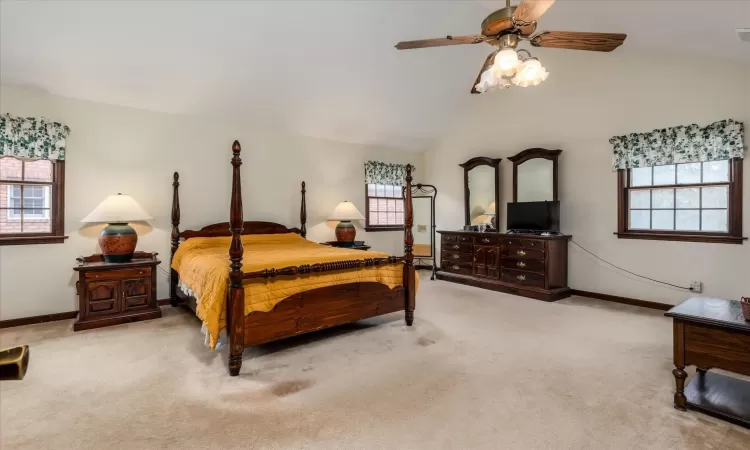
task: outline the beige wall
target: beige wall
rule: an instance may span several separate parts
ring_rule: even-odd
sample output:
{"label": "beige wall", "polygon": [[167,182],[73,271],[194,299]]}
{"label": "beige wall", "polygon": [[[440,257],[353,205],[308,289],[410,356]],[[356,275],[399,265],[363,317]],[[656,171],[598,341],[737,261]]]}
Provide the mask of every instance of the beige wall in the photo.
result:
{"label": "beige wall", "polygon": [[[0,246],[0,320],[67,311],[77,309],[73,268],[76,256],[96,253],[96,236],[103,226],[85,226],[78,222],[109,194],[120,192],[130,194],[155,218],[149,225],[136,225],[139,235],[138,250],[159,252],[164,270],[168,269],[172,172],[179,171],[181,176],[182,229],[201,227],[206,224],[228,220],[231,171],[231,142],[237,138],[243,146],[243,192],[245,220],[272,220],[290,226],[299,226],[299,182],[307,180],[308,238],[317,241],[335,240],[333,226],[325,221],[339,201],[350,200],[364,212],[363,162],[369,159],[423,166],[423,154],[281,134],[219,120],[204,121],[196,118],[157,113],[63,98],[25,89],[2,87],[0,91],[0,112],[23,116],[44,116],[66,123],[72,130],[67,142],[65,231],[69,238],[64,245]],[[403,232],[366,233],[361,227],[357,236],[379,250],[392,254],[403,254]],[[158,275],[158,298],[168,296],[167,276],[161,271]]]}
{"label": "beige wall", "polygon": [[[627,240],[619,240],[613,234],[617,228],[616,178],[611,169],[610,137],[631,132],[646,132],[656,128],[695,123],[705,126],[720,119],[733,118],[750,127],[750,67],[725,62],[691,58],[681,59],[669,56],[644,58],[622,53],[603,54],[542,49],[534,51],[550,71],[550,78],[537,87],[519,88],[477,96],[473,106],[426,156],[428,182],[438,185],[437,229],[456,229],[463,225],[463,192],[461,163],[474,156],[502,157],[500,225],[505,226],[505,204],[512,199],[512,165],[506,158],[526,148],[537,147],[563,150],[560,161],[561,228],[583,246],[608,261],[647,276],[680,285],[688,285],[692,280],[704,282],[705,294],[734,298],[750,294],[750,243],[739,245]],[[609,267],[571,245],[569,283],[572,288],[676,304],[691,294],[630,276]],[[746,163],[744,189],[744,232],[750,236],[750,168]],[[745,143],[750,142],[746,128]]]}

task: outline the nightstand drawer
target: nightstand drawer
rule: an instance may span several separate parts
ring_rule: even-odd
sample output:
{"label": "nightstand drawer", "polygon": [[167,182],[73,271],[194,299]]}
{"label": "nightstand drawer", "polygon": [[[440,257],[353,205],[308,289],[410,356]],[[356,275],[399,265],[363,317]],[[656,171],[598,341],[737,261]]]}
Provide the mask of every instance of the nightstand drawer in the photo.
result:
{"label": "nightstand drawer", "polygon": [[85,280],[116,280],[130,278],[150,277],[152,269],[149,267],[125,269],[103,271],[89,271],[85,273]]}
{"label": "nightstand drawer", "polygon": [[126,311],[148,308],[149,306],[149,296],[142,296],[140,297],[131,297],[123,299],[123,311],[128,312]]}
{"label": "nightstand drawer", "polygon": [[113,314],[119,312],[116,301],[93,301],[88,303],[88,308],[87,315],[91,316],[94,315]]}

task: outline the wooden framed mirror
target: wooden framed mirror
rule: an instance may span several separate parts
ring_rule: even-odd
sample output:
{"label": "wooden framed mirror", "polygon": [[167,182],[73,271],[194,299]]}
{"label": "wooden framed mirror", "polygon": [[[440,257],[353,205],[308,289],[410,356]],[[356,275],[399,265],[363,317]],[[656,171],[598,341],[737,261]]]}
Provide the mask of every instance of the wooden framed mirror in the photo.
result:
{"label": "wooden framed mirror", "polygon": [[523,151],[513,156],[508,158],[513,164],[513,202],[555,201],[559,200],[558,189],[558,159],[563,150],[551,150],[539,148],[532,148]]}
{"label": "wooden framed mirror", "polygon": [[499,217],[500,204],[499,199],[499,184],[500,172],[499,165],[502,158],[475,157],[462,164],[458,165],[464,169],[464,193],[465,215],[465,225],[486,225],[496,230]]}

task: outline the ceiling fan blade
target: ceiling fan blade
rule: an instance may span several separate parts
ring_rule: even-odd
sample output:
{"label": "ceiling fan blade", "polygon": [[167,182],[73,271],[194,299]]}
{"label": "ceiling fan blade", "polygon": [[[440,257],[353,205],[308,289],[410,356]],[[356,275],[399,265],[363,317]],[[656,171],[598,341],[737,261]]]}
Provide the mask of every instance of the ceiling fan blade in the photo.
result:
{"label": "ceiling fan blade", "polygon": [[444,38],[429,39],[409,41],[402,41],[395,45],[395,48],[400,50],[447,46],[469,44],[475,44],[487,41],[486,37],[482,35],[454,36],[449,35]]}
{"label": "ceiling fan blade", "polygon": [[489,55],[485,61],[474,83],[470,92],[473,94],[479,94],[480,92],[476,90],[476,86],[479,82],[482,74],[491,66],[495,55],[497,54],[499,50],[496,50]]}
{"label": "ceiling fan blade", "polygon": [[555,0],[522,0],[512,16],[515,22],[531,22],[536,21],[551,7]]}
{"label": "ceiling fan blade", "polygon": [[606,52],[611,52],[622,44],[627,36],[626,34],[614,33],[572,32],[553,31],[540,33],[530,39],[532,45],[538,47],[558,48]]}

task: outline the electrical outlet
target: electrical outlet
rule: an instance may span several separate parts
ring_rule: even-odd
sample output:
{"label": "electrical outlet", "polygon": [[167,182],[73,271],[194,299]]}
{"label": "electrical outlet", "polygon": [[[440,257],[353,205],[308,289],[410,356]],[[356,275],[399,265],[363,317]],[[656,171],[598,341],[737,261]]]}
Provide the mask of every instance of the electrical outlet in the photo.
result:
{"label": "electrical outlet", "polygon": [[702,282],[698,281],[693,281],[692,283],[691,281],[690,288],[691,292],[696,293],[701,293],[702,291]]}

